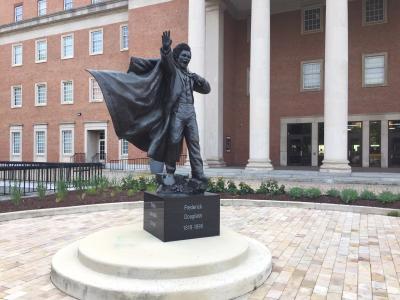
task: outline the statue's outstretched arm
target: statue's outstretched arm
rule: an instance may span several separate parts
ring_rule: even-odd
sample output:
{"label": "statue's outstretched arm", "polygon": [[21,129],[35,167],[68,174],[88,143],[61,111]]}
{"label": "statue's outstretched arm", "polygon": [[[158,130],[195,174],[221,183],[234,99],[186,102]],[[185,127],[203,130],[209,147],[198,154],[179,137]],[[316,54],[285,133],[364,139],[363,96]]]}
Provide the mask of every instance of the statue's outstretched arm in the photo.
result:
{"label": "statue's outstretched arm", "polygon": [[162,37],[162,46],[160,50],[161,57],[161,61],[163,68],[166,72],[172,73],[175,72],[175,68],[174,61],[171,49],[172,40],[170,38],[170,31],[164,31]]}

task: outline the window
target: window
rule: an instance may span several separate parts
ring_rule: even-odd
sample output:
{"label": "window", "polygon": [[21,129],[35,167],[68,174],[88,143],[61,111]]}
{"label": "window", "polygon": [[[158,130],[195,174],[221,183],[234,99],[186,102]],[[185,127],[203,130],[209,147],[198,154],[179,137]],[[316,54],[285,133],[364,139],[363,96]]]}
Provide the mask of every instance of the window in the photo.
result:
{"label": "window", "polygon": [[363,86],[365,87],[382,86],[387,85],[387,53],[381,53],[379,54],[369,54],[363,56]]}
{"label": "window", "polygon": [[39,130],[35,131],[35,149],[36,155],[45,155],[46,144],[45,140],[46,134],[46,132],[42,130]]}
{"label": "window", "polygon": [[37,4],[38,10],[38,16],[41,16],[46,15],[47,11],[47,0],[38,0]]}
{"label": "window", "polygon": [[14,12],[15,22],[18,22],[23,20],[23,6],[22,4],[20,5],[15,6],[14,10],[15,10]]}
{"label": "window", "polygon": [[47,40],[37,40],[36,43],[36,54],[35,59],[36,57],[36,63],[45,62],[47,61]]}
{"label": "window", "polygon": [[68,10],[73,8],[73,0],[64,0],[64,10]]}
{"label": "window", "polygon": [[16,45],[12,45],[12,66],[21,66],[23,62],[23,49],[22,44],[14,44]]}
{"label": "window", "polygon": [[64,104],[72,104],[73,102],[73,81],[71,80],[67,81],[62,81],[62,85],[61,90],[62,88],[61,95],[61,103]]}
{"label": "window", "polygon": [[97,82],[94,78],[90,78],[90,101],[92,102],[101,101],[103,100],[103,96],[100,88]]}
{"label": "window", "polygon": [[302,77],[301,90],[304,91],[317,90],[321,90],[322,82],[322,60],[317,60],[315,61],[306,61],[301,63],[301,79]]}
{"label": "window", "polygon": [[42,106],[47,104],[47,84],[45,83],[37,83],[35,86],[35,105],[38,106]]}
{"label": "window", "polygon": [[322,31],[323,22],[322,15],[322,7],[320,6],[312,6],[314,7],[309,7],[303,8],[302,13],[302,33],[311,33],[318,32]]}
{"label": "window", "polygon": [[69,34],[61,37],[61,57],[62,59],[66,59],[73,58],[74,54],[74,39],[73,34]]}
{"label": "window", "polygon": [[73,153],[73,138],[72,129],[65,129],[61,130],[61,135],[62,151],[61,151],[63,155],[72,155]]}
{"label": "window", "polygon": [[128,25],[122,25],[120,28],[120,50],[127,50],[129,45],[128,44]]}
{"label": "window", "polygon": [[13,86],[11,90],[11,107],[13,108],[18,107],[22,107],[22,86],[20,85],[18,86]]}
{"label": "window", "polygon": [[383,23],[387,22],[387,0],[363,0],[363,25],[367,25]]}
{"label": "window", "polygon": [[128,148],[129,142],[127,140],[123,139],[121,139],[120,142],[120,153],[121,157],[127,157],[128,155]]}
{"label": "window", "polygon": [[11,152],[13,156],[21,155],[21,132],[19,131],[12,131],[11,134]]}
{"label": "window", "polygon": [[96,30],[90,31],[90,55],[102,54],[103,52],[103,31],[102,29],[98,29]]}

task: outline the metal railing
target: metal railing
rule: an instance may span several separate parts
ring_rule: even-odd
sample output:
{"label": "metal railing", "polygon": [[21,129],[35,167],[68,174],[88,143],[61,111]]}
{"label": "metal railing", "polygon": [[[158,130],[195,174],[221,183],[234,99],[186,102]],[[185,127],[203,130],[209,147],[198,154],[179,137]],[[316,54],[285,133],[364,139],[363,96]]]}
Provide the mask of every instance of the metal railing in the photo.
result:
{"label": "metal railing", "polygon": [[20,162],[0,161],[0,194],[6,195],[10,194],[13,188],[18,188],[24,195],[28,193],[36,192],[39,185],[47,190],[56,190],[57,182],[64,181],[68,187],[73,187],[73,182],[77,180],[88,181],[102,176],[103,165],[100,163],[50,163],[28,162]]}
{"label": "metal railing", "polygon": [[[113,160],[109,160],[108,165],[109,163],[109,168],[112,172],[114,170],[130,171],[149,170],[150,168],[149,164],[150,160],[150,158],[146,157],[142,158],[124,159]],[[187,155],[181,155],[179,161],[177,162],[177,166],[183,166],[186,162]]]}

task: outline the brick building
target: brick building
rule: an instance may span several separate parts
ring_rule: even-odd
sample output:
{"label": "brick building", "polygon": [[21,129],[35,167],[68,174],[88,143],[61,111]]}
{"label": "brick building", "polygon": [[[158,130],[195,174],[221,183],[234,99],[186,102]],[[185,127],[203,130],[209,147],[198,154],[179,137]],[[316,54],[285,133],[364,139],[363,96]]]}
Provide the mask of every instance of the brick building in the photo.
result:
{"label": "brick building", "polygon": [[400,2],[395,0],[126,0],[91,1],[87,0],[2,0],[0,7],[0,100],[0,160],[67,161],[81,153],[88,159],[112,159],[142,157],[146,154],[117,139],[100,91],[85,69],[127,70],[129,56],[158,57],[162,30],[171,29],[173,42],[188,41],[192,48],[191,70],[204,75],[211,82],[212,92],[208,95],[195,95],[195,101],[203,155],[210,166],[242,166],[268,169],[273,166],[321,166],[321,171],[350,172],[350,167],[400,167],[400,69],[396,67],[400,62]]}

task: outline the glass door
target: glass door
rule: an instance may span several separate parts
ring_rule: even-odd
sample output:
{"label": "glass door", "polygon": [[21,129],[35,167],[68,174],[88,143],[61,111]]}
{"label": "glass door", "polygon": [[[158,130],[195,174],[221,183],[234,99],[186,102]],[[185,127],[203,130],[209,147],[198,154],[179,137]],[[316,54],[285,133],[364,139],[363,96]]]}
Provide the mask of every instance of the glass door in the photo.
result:
{"label": "glass door", "polygon": [[287,166],[311,166],[311,123],[300,123],[298,124],[288,124],[287,131]]}

